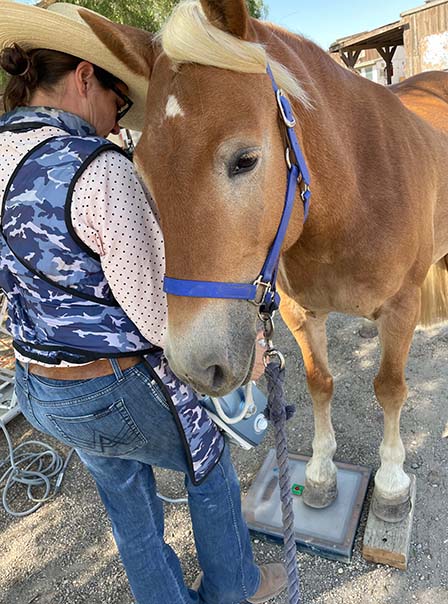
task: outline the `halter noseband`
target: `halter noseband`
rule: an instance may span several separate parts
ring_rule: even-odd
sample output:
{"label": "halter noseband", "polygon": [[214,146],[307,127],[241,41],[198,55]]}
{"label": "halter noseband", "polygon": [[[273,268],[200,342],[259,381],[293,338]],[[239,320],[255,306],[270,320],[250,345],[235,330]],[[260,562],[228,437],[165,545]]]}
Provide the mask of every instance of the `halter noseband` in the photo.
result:
{"label": "halter noseband", "polygon": [[168,294],[179,296],[247,300],[258,306],[261,314],[271,314],[279,308],[280,297],[276,290],[276,283],[280,253],[293,208],[297,185],[299,186],[300,194],[304,207],[304,222],[308,215],[311,194],[309,172],[294,130],[296,122],[290,103],[276,83],[269,64],[267,69],[277,101],[280,115],[285,126],[287,135],[286,160],[288,171],[287,186],[283,211],[275,238],[259,275],[252,284],[240,283],[199,281],[164,277],[164,291]]}

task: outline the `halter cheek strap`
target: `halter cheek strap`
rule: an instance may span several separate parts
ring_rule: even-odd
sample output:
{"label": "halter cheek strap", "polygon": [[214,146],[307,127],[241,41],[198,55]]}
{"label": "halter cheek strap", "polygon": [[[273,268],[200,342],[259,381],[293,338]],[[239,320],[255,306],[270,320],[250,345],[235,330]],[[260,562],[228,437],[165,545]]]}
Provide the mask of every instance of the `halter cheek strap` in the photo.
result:
{"label": "halter cheek strap", "polygon": [[238,299],[250,301],[259,307],[259,312],[263,314],[271,314],[279,307],[280,297],[276,290],[276,283],[280,253],[291,215],[298,185],[304,208],[304,221],[307,219],[311,195],[310,186],[310,177],[307,166],[294,129],[296,122],[290,103],[276,83],[269,64],[267,70],[276,98],[281,118],[287,132],[286,162],[288,171],[287,186],[283,211],[277,232],[261,271],[256,280],[252,284],[221,282],[197,281],[171,278],[164,276],[164,291],[169,294],[178,296],[207,298]]}

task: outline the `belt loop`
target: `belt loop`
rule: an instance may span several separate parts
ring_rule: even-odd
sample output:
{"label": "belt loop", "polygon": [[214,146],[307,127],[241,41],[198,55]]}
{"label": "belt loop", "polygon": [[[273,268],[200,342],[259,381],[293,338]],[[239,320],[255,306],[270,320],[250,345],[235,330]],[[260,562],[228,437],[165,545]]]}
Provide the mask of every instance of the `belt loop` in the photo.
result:
{"label": "belt loop", "polygon": [[124,375],[119,364],[119,363],[118,359],[114,358],[110,358],[109,361],[113,369],[115,375],[118,381],[120,381],[124,379]]}
{"label": "belt loop", "polygon": [[30,363],[28,362],[22,362],[21,365],[23,369],[24,374],[23,375],[23,385],[26,395],[29,396],[29,369]]}

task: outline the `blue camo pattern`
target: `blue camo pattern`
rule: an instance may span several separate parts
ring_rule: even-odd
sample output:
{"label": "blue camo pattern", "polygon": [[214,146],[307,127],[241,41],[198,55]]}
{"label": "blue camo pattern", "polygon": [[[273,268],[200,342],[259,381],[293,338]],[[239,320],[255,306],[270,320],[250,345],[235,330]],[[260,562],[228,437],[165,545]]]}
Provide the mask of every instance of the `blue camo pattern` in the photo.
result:
{"label": "blue camo pattern", "polygon": [[[78,116],[52,109],[22,108],[4,115],[0,120],[0,127],[38,122],[65,130],[69,136],[55,139],[45,154],[37,154],[27,173],[31,186],[21,179],[14,179],[14,186],[5,208],[5,232],[13,241],[14,251],[57,283],[74,288],[80,288],[94,296],[110,300],[112,296],[99,263],[78,246],[65,229],[64,212],[68,187],[86,153],[86,148],[81,150],[73,141],[73,136],[82,137],[90,151],[107,142],[94,136],[94,129]],[[0,240],[1,251],[0,270],[0,286],[7,294],[9,305],[9,329],[25,355],[55,364],[63,360],[74,362],[84,362],[84,351],[96,352],[103,356],[113,350],[138,352],[151,346],[141,335],[119,307],[104,306],[69,294],[37,277],[15,258],[2,236]],[[186,449],[192,463],[192,478],[197,483],[204,479],[220,458],[224,445],[224,438],[201,405],[195,392],[172,373],[162,351],[153,349],[151,353],[145,356],[167,389],[188,445]],[[53,350],[36,350],[33,343],[49,342]],[[58,171],[51,170],[54,165],[58,165]],[[57,347],[65,347],[64,353]]]}
{"label": "blue camo pattern", "polygon": [[202,481],[218,462],[225,445],[224,438],[210,418],[204,408],[200,403],[198,396],[191,387],[179,380],[171,370],[162,350],[158,349],[144,356],[167,389],[176,410],[189,446],[192,464],[192,469],[196,482]]}
{"label": "blue camo pattern", "polygon": [[0,128],[5,127],[10,127],[18,125],[22,126],[26,128],[28,124],[34,128],[34,124],[39,123],[43,126],[49,126],[61,129],[70,134],[77,136],[95,136],[96,132],[93,126],[78,116],[69,112],[62,111],[54,108],[44,107],[19,107],[14,110],[4,114],[0,119]]}
{"label": "blue camo pattern", "polygon": [[[68,114],[51,110],[48,121],[44,110],[34,111],[28,108],[7,113],[0,120],[0,127],[21,123],[20,115],[25,114],[25,122],[38,122],[63,127],[66,132],[33,150],[16,173],[3,202],[0,273],[0,286],[9,298],[8,326],[17,348],[28,356],[54,364],[63,360],[80,363],[103,356],[147,351],[153,347],[142,336],[136,327],[114,300],[98,259],[93,257],[78,244],[69,232],[65,220],[65,213],[70,187],[80,174],[81,170],[102,147],[110,147],[110,141],[91,135],[92,128],[81,118]],[[52,283],[47,282],[32,273],[20,260],[26,261],[31,268],[44,274]],[[73,294],[64,292],[58,286],[69,288]],[[77,297],[76,292],[89,298]],[[76,118],[80,124],[76,129]]]}

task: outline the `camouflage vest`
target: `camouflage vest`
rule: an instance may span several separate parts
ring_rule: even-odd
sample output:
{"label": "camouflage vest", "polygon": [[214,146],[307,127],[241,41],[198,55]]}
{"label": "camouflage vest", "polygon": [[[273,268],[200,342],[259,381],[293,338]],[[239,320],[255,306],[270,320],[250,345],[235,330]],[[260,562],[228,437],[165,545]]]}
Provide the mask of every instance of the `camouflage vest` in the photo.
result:
{"label": "camouflage vest", "polygon": [[30,110],[24,109],[5,114],[0,120],[0,130],[27,130],[45,125],[54,125],[65,130],[61,135],[49,138],[36,146],[23,157],[6,186],[1,215],[1,237],[0,286],[8,297],[9,330],[12,334],[15,348],[25,356],[53,364],[63,361],[83,363],[99,358],[130,355],[151,350],[153,346],[145,340],[114,299],[101,267],[100,258],[78,238],[72,226],[70,212],[73,187],[89,163],[106,149],[122,150],[105,139],[92,135],[92,129],[82,120],[78,118],[85,130],[90,129],[88,135],[61,120],[38,112],[34,112],[35,121],[19,120],[22,112],[29,116]]}
{"label": "camouflage vest", "polygon": [[52,109],[21,108],[0,117],[0,131],[26,131],[52,125],[65,133],[43,141],[23,157],[7,185],[3,201],[0,235],[0,287],[8,297],[8,327],[13,336],[14,346],[19,352],[30,358],[54,364],[64,361],[83,363],[99,358],[143,354],[152,367],[156,379],[167,397],[185,445],[192,479],[196,484],[202,481],[220,458],[224,445],[224,439],[199,402],[193,390],[178,380],[171,371],[161,351],[147,342],[114,299],[101,268],[100,259],[77,237],[70,220],[71,197],[75,183],[89,164],[100,153],[108,149],[121,150],[106,140],[96,136],[92,127],[78,116]]}

